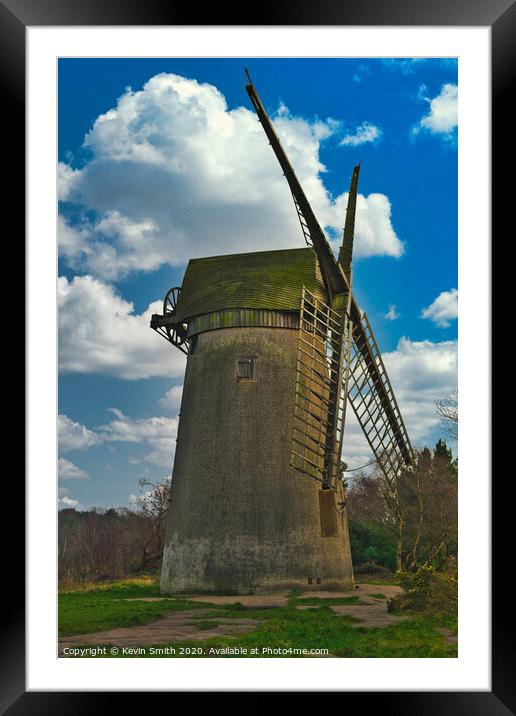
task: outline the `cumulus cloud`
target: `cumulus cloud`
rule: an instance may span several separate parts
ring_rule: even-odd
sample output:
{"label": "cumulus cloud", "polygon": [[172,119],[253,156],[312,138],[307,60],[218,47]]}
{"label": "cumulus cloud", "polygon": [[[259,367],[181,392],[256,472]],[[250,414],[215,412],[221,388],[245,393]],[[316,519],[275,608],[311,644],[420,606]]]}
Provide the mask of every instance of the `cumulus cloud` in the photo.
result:
{"label": "cumulus cloud", "polygon": [[[457,388],[457,341],[438,342],[424,341],[416,342],[402,337],[394,351],[383,354],[383,359],[410,438],[414,447],[421,445],[430,439],[432,431],[440,425],[440,417],[436,414],[434,401],[446,397]],[[352,468],[364,465],[371,459],[372,455],[351,407],[348,405],[343,447],[343,459]]]}
{"label": "cumulus cloud", "polygon": [[[59,443],[60,451],[79,449],[85,449],[102,444],[117,442],[147,444],[152,450],[144,459],[157,465],[170,467],[174,451],[177,432],[178,418],[154,417],[135,419],[125,415],[117,408],[108,409],[114,417],[111,421],[99,427],[96,432],[71,420],[68,416],[60,415],[59,420],[60,436]],[[58,464],[59,479],[76,479],[87,478],[88,474],[69,460],[60,457]],[[182,391],[182,386],[177,386],[167,393],[162,402],[173,403],[173,396]],[[143,460],[139,458],[133,457],[128,460],[132,464],[139,464]]]}
{"label": "cumulus cloud", "polygon": [[157,465],[170,467],[175,449],[175,439],[177,435],[178,418],[155,417],[135,419],[125,415],[118,408],[111,408],[110,412],[115,416],[112,420],[98,429],[103,440],[109,442],[143,443],[150,446],[151,452],[146,455],[145,460]]}
{"label": "cumulus cloud", "polygon": [[58,458],[58,476],[60,480],[84,479],[88,479],[89,477],[88,473],[76,465],[72,462],[64,458]]}
{"label": "cumulus cloud", "polygon": [[385,318],[390,321],[394,321],[398,319],[401,315],[397,312],[396,307],[394,304],[390,304],[388,312],[385,314]]}
{"label": "cumulus cloud", "polygon": [[77,509],[80,505],[79,501],[71,498],[66,495],[58,498],[58,509]]}
{"label": "cumulus cloud", "polygon": [[178,410],[180,406],[181,402],[182,395],[183,389],[183,385],[176,385],[169,389],[165,394],[160,400],[160,403],[167,408],[171,410]]}
{"label": "cumulus cloud", "polygon": [[457,387],[457,341],[438,342],[424,341],[415,342],[403,337],[399,342],[395,351],[384,354],[383,358],[411,440],[416,444],[424,440],[431,431],[438,426],[440,419],[435,410],[434,401],[449,395]]}
{"label": "cumulus cloud", "polygon": [[[81,170],[61,165],[59,171],[60,198],[65,201],[60,224],[60,253],[70,268],[112,281],[138,270],[151,271],[164,264],[182,265],[187,258],[227,253],[302,246],[300,232],[289,189],[253,111],[243,107],[230,110],[217,87],[173,74],[160,74],[151,78],[140,91],[126,90],[114,107],[97,118],[84,143],[92,157]],[[342,232],[346,196],[331,197],[323,183],[324,168],[319,155],[321,144],[337,134],[341,124],[333,119],[311,121],[293,116],[283,105],[273,118],[276,128],[317,216],[330,231]],[[383,193],[361,198],[363,217],[356,225],[356,255],[400,255],[403,248],[392,226],[390,201]],[[73,222],[67,207],[74,204]]]}
{"label": "cumulus cloud", "polygon": [[426,88],[422,86],[419,93],[422,98],[429,104],[429,111],[413,129],[413,133],[416,135],[422,131],[427,131],[433,134],[439,134],[449,138],[452,134],[458,123],[458,88],[456,84],[449,83],[443,85],[441,89],[440,94],[432,99],[424,96]]}
{"label": "cumulus cloud", "polygon": [[[404,253],[404,245],[397,236],[392,226],[391,219],[391,205],[388,197],[382,194],[373,193],[365,197],[361,195],[357,196],[355,224],[355,238],[353,254],[353,258],[364,258],[376,255],[384,255],[399,257]],[[334,225],[345,216],[348,198],[347,192],[335,201],[333,205],[325,210],[324,214]],[[335,238],[330,242],[333,249],[337,254],[342,238],[342,230],[340,230]]]}
{"label": "cumulus cloud", "polygon": [[57,503],[58,509],[81,509],[82,507],[81,503],[77,500],[70,497],[68,489],[61,486],[59,486],[58,491],[58,498]]}
{"label": "cumulus cloud", "polygon": [[128,379],[147,378],[151,376],[176,376],[183,375],[186,357],[149,328],[151,314],[163,311],[161,302],[152,303],[142,314],[136,314],[132,303],[121,298],[112,287],[90,276],[75,276],[72,282],[61,276],[58,281],[59,363],[62,372],[81,372],[106,374]]}
{"label": "cumulus cloud", "polygon": [[63,162],[59,162],[57,172],[57,185],[58,195],[61,201],[67,200],[72,190],[77,179],[81,176],[81,172],[79,170],[75,170],[71,167]]}
{"label": "cumulus cloud", "polygon": [[355,129],[355,131],[344,136],[340,143],[341,145],[350,146],[356,146],[361,144],[374,142],[380,139],[382,132],[379,127],[369,122],[365,121]]}
{"label": "cumulus cloud", "polygon": [[59,448],[61,452],[66,452],[71,450],[84,449],[100,443],[101,439],[95,432],[90,430],[83,425],[74,421],[66,415],[58,415],[58,422]]}
{"label": "cumulus cloud", "polygon": [[342,459],[348,466],[349,470],[355,470],[369,463],[373,457],[371,451],[361,428],[350,405],[348,403],[346,415],[346,421],[343,442],[342,455]]}
{"label": "cumulus cloud", "polygon": [[449,327],[452,320],[457,319],[458,315],[458,290],[454,288],[448,291],[441,292],[437,298],[427,307],[421,313],[421,317],[433,321],[437,325],[444,328]]}
{"label": "cumulus cloud", "polygon": [[58,219],[58,241],[60,254],[66,258],[67,265],[74,270],[81,270],[86,267],[90,272],[107,280],[116,280],[138,270],[152,270],[159,265],[155,243],[159,244],[159,232],[152,220],[132,221],[117,211],[106,211],[99,219],[85,219],[72,227],[61,215]]}

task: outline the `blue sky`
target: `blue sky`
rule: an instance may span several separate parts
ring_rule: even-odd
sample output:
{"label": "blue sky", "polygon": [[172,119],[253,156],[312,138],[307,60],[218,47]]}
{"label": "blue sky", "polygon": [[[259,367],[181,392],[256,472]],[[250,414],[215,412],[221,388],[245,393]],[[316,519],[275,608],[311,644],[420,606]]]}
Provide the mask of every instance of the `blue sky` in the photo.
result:
{"label": "blue sky", "polygon": [[[251,109],[244,87],[243,68],[247,66],[319,219],[336,249],[344,220],[347,188],[354,164],[361,162],[353,286],[360,305],[369,315],[414,444],[432,443],[441,433],[432,402],[450,393],[456,385],[457,290],[457,65],[455,60],[305,59],[65,59],[59,61],[59,234],[60,368],[59,391],[60,435],[60,506],[129,505],[140,477],[157,480],[170,475],[184,362],[183,357],[148,328],[148,319],[170,286],[180,284],[188,257],[304,245],[288,189]],[[367,462],[368,452],[355,425],[350,421],[342,457],[355,466]]]}

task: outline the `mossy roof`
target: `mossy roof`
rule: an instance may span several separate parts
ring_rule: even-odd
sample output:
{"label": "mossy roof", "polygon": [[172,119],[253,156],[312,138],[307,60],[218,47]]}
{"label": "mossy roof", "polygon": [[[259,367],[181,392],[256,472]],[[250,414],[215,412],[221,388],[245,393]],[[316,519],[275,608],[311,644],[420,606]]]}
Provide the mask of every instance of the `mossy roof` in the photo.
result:
{"label": "mossy roof", "polygon": [[177,307],[177,318],[181,321],[187,321],[197,315],[233,308],[252,308],[282,311],[295,311],[300,309],[302,289],[303,286],[324,300],[325,296],[324,284],[316,256],[310,248],[302,248],[208,257],[190,260],[185,273]]}

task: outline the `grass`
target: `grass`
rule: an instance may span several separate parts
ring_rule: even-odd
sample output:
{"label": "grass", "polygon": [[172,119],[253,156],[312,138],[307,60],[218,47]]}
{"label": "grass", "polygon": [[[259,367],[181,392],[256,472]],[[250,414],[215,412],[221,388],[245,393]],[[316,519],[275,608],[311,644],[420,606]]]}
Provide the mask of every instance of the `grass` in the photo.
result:
{"label": "grass", "polygon": [[372,598],[384,600],[387,599],[386,595],[382,593],[376,593],[374,594],[369,594],[368,596],[372,597]]}
{"label": "grass", "polygon": [[355,585],[365,584],[379,586],[392,586],[399,585],[399,580],[395,576],[391,576],[382,578],[369,575],[355,575]]}
{"label": "grass", "polygon": [[327,605],[359,605],[365,603],[360,601],[359,596],[354,596],[339,598],[328,598],[326,599],[314,597],[300,598],[293,598],[289,599],[289,604],[293,606],[306,605],[322,606]]}
{"label": "grass", "polygon": [[[256,628],[249,632],[231,637],[216,636],[205,640],[154,645],[163,653],[150,653],[151,645],[146,645],[146,654],[118,654],[118,658],[137,656],[141,658],[201,657],[252,658],[274,656],[260,651],[265,647],[287,650],[284,656],[304,656],[298,653],[288,653],[289,649],[327,649],[330,656],[363,658],[376,657],[457,657],[457,645],[446,642],[445,636],[437,631],[437,627],[446,627],[452,634],[456,634],[456,620],[412,613],[406,621],[380,628],[361,628],[358,619],[334,613],[329,606],[334,603],[357,604],[358,597],[324,600],[313,597],[299,600],[299,592],[293,591],[286,606],[274,608],[260,608],[246,607],[238,602],[227,605],[216,605],[192,601],[186,598],[174,598],[156,602],[124,601],[129,598],[160,596],[158,582],[150,579],[145,581],[129,580],[101,585],[81,591],[67,592],[59,595],[59,622],[61,636],[88,633],[118,627],[127,627],[151,622],[173,611],[202,608],[208,611],[192,622],[201,632],[215,626],[220,618],[248,618],[257,620]],[[230,647],[241,650],[236,654],[223,654],[220,650]],[[303,610],[295,608],[299,604],[312,605],[315,609]],[[169,652],[164,652],[165,647],[170,647]]]}
{"label": "grass", "polygon": [[159,579],[155,576],[147,575],[132,578],[108,580],[101,582],[94,582],[90,581],[80,582],[68,581],[65,588],[60,588],[60,594],[96,591],[94,592],[104,591],[109,592],[114,589],[130,592],[132,591],[139,596],[159,596]]}
{"label": "grass", "polygon": [[149,623],[171,612],[199,608],[206,608],[209,604],[190,601],[185,599],[168,599],[156,602],[132,601],[124,601],[132,598],[161,597],[157,579],[147,578],[143,580],[125,580],[88,586],[84,591],[70,591],[59,594],[59,636],[91,633],[119,627],[129,627]]}

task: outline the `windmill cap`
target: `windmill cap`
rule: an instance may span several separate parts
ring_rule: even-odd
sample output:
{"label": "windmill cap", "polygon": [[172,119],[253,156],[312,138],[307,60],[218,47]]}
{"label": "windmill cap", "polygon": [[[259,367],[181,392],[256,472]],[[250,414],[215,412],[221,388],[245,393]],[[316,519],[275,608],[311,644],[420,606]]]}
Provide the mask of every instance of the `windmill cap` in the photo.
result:
{"label": "windmill cap", "polygon": [[316,256],[310,248],[300,248],[206,257],[189,260],[177,306],[177,320],[186,322],[199,315],[235,308],[246,308],[279,311],[299,311],[303,286],[325,301],[324,283]]}

